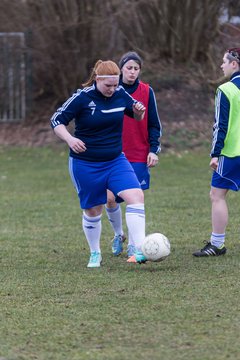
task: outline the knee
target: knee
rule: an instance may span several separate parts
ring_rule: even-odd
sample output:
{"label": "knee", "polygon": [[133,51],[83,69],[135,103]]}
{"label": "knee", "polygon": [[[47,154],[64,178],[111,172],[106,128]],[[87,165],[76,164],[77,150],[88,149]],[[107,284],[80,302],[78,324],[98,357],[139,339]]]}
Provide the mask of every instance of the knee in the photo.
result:
{"label": "knee", "polygon": [[127,205],[131,204],[135,204],[144,203],[144,194],[142,190],[140,189],[129,189],[127,190],[126,190],[121,193],[120,194],[121,198],[125,201]]}
{"label": "knee", "polygon": [[144,192],[140,189],[135,192],[136,191],[134,191],[132,199],[133,201],[133,203],[144,203]]}
{"label": "knee", "polygon": [[100,205],[89,209],[85,209],[84,212],[85,212],[87,216],[92,217],[98,216],[102,214],[103,209],[103,205]]}
{"label": "knee", "polygon": [[142,190],[139,195],[139,201],[140,203],[144,203],[144,193]]}
{"label": "knee", "polygon": [[109,208],[115,208],[117,203],[116,204],[115,197],[113,196],[111,196],[107,198],[107,202],[106,207]]}
{"label": "knee", "polygon": [[210,190],[210,199],[212,203],[215,202],[221,201],[225,199],[226,193],[226,191],[219,190],[214,188]]}
{"label": "knee", "polygon": [[209,195],[211,202],[213,202],[217,200],[217,197],[215,192],[211,189]]}
{"label": "knee", "polygon": [[213,194],[212,190],[210,190],[209,195],[210,200],[213,201]]}

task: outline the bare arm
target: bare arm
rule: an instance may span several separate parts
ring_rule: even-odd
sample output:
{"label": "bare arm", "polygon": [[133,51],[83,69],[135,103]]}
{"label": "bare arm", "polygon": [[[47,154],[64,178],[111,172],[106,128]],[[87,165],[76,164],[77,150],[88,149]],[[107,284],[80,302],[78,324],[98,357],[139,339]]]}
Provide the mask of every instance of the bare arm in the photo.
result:
{"label": "bare arm", "polygon": [[61,139],[65,141],[72,150],[76,153],[84,152],[86,149],[85,143],[83,142],[79,139],[71,135],[67,129],[65,125],[61,124],[57,126],[54,129],[55,134]]}

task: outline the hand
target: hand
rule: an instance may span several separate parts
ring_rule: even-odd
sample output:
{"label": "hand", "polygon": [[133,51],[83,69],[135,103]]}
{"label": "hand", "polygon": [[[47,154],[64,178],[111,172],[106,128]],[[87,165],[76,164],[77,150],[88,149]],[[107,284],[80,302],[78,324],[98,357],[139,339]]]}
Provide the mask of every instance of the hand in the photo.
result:
{"label": "hand", "polygon": [[155,167],[158,163],[158,155],[157,155],[154,153],[150,152],[147,157],[147,166],[150,167]]}
{"label": "hand", "polygon": [[210,162],[210,164],[209,164],[211,168],[215,171],[217,170],[218,164],[218,158],[217,157],[213,157]]}
{"label": "hand", "polygon": [[133,111],[135,116],[133,117],[138,120],[142,120],[144,116],[146,108],[145,107],[141,102],[137,102],[133,104]]}
{"label": "hand", "polygon": [[76,153],[86,152],[84,151],[86,151],[86,147],[84,142],[79,139],[72,136],[68,142],[69,147]]}

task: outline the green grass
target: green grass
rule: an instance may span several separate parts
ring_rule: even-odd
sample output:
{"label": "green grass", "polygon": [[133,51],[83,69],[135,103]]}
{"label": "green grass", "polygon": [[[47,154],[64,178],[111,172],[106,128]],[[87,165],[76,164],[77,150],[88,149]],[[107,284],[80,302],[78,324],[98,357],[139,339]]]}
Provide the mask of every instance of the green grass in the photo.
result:
{"label": "green grass", "polygon": [[81,213],[76,195],[71,183],[67,167],[67,151],[65,147],[53,149],[0,148],[0,302],[0,358],[7,360],[76,360],[81,359],[96,360],[129,359],[194,360],[237,359],[239,355],[240,316],[239,311],[239,222],[240,204],[237,192],[229,194],[230,216],[226,243],[229,253],[224,257],[205,259],[196,259],[190,254],[202,245],[202,241],[208,238],[211,230],[209,193],[210,171],[208,167],[209,157],[207,152],[174,154],[162,154],[158,167],[152,171],[152,189],[145,193],[147,225],[147,233],[162,232],[170,239],[172,249],[170,257],[161,263],[149,263],[145,265],[127,264],[125,255],[116,258],[112,257],[110,242],[112,231],[103,214],[102,250],[104,263],[100,269],[86,269],[89,256],[88,247],[81,228]]}

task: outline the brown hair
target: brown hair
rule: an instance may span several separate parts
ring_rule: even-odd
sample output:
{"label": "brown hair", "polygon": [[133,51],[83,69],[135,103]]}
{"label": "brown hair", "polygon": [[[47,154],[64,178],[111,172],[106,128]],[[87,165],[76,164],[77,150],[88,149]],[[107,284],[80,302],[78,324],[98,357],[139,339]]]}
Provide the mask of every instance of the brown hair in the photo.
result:
{"label": "brown hair", "polygon": [[92,85],[96,79],[97,74],[98,75],[102,76],[107,75],[120,75],[120,70],[117,64],[114,62],[110,60],[105,61],[99,60],[95,63],[95,64],[93,69],[88,80],[84,83],[82,85],[83,87],[87,87]]}
{"label": "brown hair", "polygon": [[141,68],[142,68],[143,62],[142,58],[137,53],[133,51],[130,51],[122,55],[121,60],[120,58],[119,65],[120,69],[122,69],[122,68],[125,64],[126,63],[130,60],[134,60],[140,67]]}
{"label": "brown hair", "polygon": [[240,48],[238,48],[234,47],[236,48],[231,48],[226,51],[227,57],[230,61],[230,62],[235,60],[239,65],[240,63]]}

